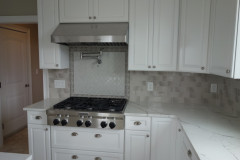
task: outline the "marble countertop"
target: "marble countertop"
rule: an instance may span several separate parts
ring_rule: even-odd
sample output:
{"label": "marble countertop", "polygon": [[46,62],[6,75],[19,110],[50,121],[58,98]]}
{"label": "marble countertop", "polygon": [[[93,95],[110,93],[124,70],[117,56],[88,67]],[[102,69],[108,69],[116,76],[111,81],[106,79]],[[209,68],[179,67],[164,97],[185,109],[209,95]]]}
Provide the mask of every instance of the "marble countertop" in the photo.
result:
{"label": "marble countertop", "polygon": [[186,133],[193,146],[201,160],[240,160],[240,118],[227,117],[219,113],[214,112],[205,106],[199,105],[170,104],[158,103],[154,103],[150,105],[145,107],[129,102],[127,108],[126,106],[125,115],[132,116],[143,116],[166,117],[177,117]]}
{"label": "marble countertop", "polygon": [[58,98],[48,98],[50,99],[46,99],[41,101],[25,107],[24,106],[23,110],[28,111],[45,111],[50,108],[54,106],[52,105],[54,105],[67,98],[62,99]]}
{"label": "marble countertop", "polygon": [[31,155],[23,154],[9,153],[0,152],[0,160],[32,160],[32,156]]}

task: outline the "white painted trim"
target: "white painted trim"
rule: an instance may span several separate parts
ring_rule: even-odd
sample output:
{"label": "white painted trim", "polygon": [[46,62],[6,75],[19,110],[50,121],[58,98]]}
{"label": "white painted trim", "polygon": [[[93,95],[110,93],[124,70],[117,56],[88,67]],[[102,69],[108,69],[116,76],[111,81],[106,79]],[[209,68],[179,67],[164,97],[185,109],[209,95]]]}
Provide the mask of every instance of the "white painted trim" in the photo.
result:
{"label": "white painted trim", "polygon": [[44,93],[44,99],[50,98],[49,97],[49,79],[48,70],[47,69],[43,69],[43,87],[44,91],[43,89]]}
{"label": "white painted trim", "polygon": [[20,24],[33,23],[38,23],[38,19],[37,15],[33,15],[29,16],[0,16],[0,24],[17,24],[22,23]]}

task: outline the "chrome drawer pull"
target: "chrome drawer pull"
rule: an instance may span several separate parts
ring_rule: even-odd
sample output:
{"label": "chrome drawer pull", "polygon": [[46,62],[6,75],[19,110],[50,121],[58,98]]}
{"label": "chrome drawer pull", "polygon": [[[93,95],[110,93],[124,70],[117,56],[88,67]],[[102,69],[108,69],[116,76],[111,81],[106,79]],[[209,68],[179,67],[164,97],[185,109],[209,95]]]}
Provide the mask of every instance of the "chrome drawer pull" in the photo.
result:
{"label": "chrome drawer pull", "polygon": [[78,156],[77,155],[73,155],[72,158],[73,159],[78,159]]}
{"label": "chrome drawer pull", "polygon": [[95,138],[101,138],[103,136],[100,134],[95,134]]}
{"label": "chrome drawer pull", "polygon": [[141,122],[139,121],[137,121],[133,123],[135,124],[133,125],[137,126],[141,125]]}
{"label": "chrome drawer pull", "polygon": [[95,160],[102,160],[102,158],[98,157],[96,157]]}
{"label": "chrome drawer pull", "polygon": [[42,119],[42,117],[40,116],[36,116],[35,119],[38,120]]}
{"label": "chrome drawer pull", "polygon": [[72,136],[77,136],[79,134],[75,132],[74,133],[73,131]]}

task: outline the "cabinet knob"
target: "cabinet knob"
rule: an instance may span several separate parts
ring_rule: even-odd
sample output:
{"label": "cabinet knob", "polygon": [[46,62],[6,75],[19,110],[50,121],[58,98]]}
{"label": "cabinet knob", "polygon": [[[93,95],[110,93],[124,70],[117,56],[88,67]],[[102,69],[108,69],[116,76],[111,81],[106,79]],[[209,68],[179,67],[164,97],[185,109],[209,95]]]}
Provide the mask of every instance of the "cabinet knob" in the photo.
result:
{"label": "cabinet knob", "polygon": [[96,16],[94,16],[93,19],[96,19]]}
{"label": "cabinet knob", "polygon": [[73,159],[78,159],[78,156],[77,155],[73,155],[72,158]]}
{"label": "cabinet knob", "polygon": [[145,136],[148,138],[151,136],[147,135]]}
{"label": "cabinet knob", "polygon": [[58,65],[60,64],[56,64],[56,67],[60,66]]}
{"label": "cabinet knob", "polygon": [[75,132],[74,133],[73,131],[72,136],[77,136],[79,134]]}
{"label": "cabinet knob", "polygon": [[95,138],[101,138],[103,136],[100,134],[95,134]]}
{"label": "cabinet knob", "polygon": [[148,66],[148,68],[151,68],[151,66]]}
{"label": "cabinet knob", "polygon": [[100,157],[95,157],[95,160],[102,160],[102,158]]}
{"label": "cabinet knob", "polygon": [[153,68],[156,68],[156,66],[153,66]]}
{"label": "cabinet knob", "polygon": [[89,15],[89,19],[92,19],[91,15],[90,17]]}
{"label": "cabinet knob", "polygon": [[230,73],[230,70],[228,69],[227,68],[226,73]]}
{"label": "cabinet knob", "polygon": [[201,67],[201,70],[205,70],[205,67]]}
{"label": "cabinet knob", "polygon": [[190,158],[192,155],[192,154],[191,150],[188,150],[187,153]]}
{"label": "cabinet knob", "polygon": [[35,119],[38,120],[42,119],[42,117],[40,116],[36,116]]}
{"label": "cabinet knob", "polygon": [[141,122],[139,121],[137,121],[133,123],[135,124],[133,125],[137,126],[141,125]]}
{"label": "cabinet knob", "polygon": [[178,132],[181,132],[183,130],[179,129],[178,128]]}
{"label": "cabinet knob", "polygon": [[48,128],[45,128],[45,131],[48,131]]}

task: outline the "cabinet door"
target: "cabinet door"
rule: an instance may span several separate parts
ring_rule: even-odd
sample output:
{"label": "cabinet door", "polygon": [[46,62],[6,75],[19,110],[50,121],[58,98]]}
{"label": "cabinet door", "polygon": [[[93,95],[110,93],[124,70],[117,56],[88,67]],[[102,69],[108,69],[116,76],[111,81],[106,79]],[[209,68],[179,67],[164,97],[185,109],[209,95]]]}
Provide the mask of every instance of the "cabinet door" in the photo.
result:
{"label": "cabinet door", "polygon": [[59,0],[59,6],[60,22],[63,23],[85,22],[89,22],[93,21],[93,0]]}
{"label": "cabinet door", "polygon": [[181,0],[181,4],[180,13],[181,13],[180,32],[179,62],[179,70],[182,71],[191,72],[206,73],[208,70],[207,60],[208,58],[208,38],[209,30],[210,14],[210,10],[211,0]]}
{"label": "cabinet door", "polygon": [[149,160],[150,158],[150,140],[149,131],[134,131],[126,130],[125,135],[125,160]]}
{"label": "cabinet door", "polygon": [[234,77],[234,69],[235,57],[236,49],[235,51],[236,43],[237,29],[239,6],[239,0],[213,0],[212,5],[211,29],[210,48],[210,73],[226,77]]}
{"label": "cabinet door", "polygon": [[94,17],[93,17],[95,22],[128,22],[128,0],[94,0]]}
{"label": "cabinet door", "polygon": [[29,145],[29,151],[32,156],[33,156],[33,160],[51,160],[51,153],[50,142],[50,127],[46,125],[33,125],[29,124],[28,127]]}
{"label": "cabinet door", "polygon": [[151,140],[151,160],[175,160],[175,152],[176,134],[175,129],[176,131],[176,122],[174,119],[168,118],[152,118]]}
{"label": "cabinet door", "polygon": [[140,70],[144,71],[151,70],[152,62],[152,56],[153,28],[153,0],[130,0],[129,24],[129,70]]}
{"label": "cabinet door", "polygon": [[64,69],[69,67],[69,58],[68,47],[52,43],[51,42],[51,35],[59,23],[58,16],[58,0],[38,0],[38,22],[39,42],[39,50],[40,68],[43,69]]}
{"label": "cabinet door", "polygon": [[179,0],[155,0],[154,9],[154,33],[153,60],[153,67],[157,69],[155,70],[162,71],[176,71],[177,57],[177,50],[178,34],[179,4]]}

